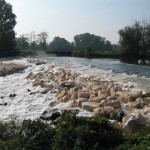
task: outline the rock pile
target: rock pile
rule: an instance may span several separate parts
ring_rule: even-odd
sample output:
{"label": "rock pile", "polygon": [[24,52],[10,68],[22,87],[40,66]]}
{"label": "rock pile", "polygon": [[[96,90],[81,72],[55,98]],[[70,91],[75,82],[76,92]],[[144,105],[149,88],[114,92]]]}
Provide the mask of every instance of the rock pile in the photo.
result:
{"label": "rock pile", "polygon": [[6,63],[0,62],[0,76],[4,76],[18,72],[23,70],[27,67],[25,66],[20,64],[12,63]]}
{"label": "rock pile", "polygon": [[[38,89],[42,94],[46,94],[50,91],[56,91],[56,103],[53,105],[60,103],[65,103],[64,110],[69,110],[72,108],[79,107],[82,109],[92,112],[96,116],[103,116],[113,120],[112,124],[118,128],[122,128],[128,131],[132,130],[137,128],[134,126],[141,127],[147,126],[150,122],[150,91],[146,91],[138,90],[133,87],[125,86],[117,84],[115,81],[105,81],[97,78],[93,76],[91,77],[83,77],[78,73],[73,73],[73,72],[58,68],[53,65],[43,64],[40,68],[37,73],[30,72],[26,78],[27,79],[32,81],[32,85]],[[60,115],[60,113],[54,111],[55,115]],[[52,114],[50,117],[46,115],[46,118],[52,118]],[[46,111],[43,115],[47,114]],[[138,113],[140,115],[137,115],[137,111]]]}

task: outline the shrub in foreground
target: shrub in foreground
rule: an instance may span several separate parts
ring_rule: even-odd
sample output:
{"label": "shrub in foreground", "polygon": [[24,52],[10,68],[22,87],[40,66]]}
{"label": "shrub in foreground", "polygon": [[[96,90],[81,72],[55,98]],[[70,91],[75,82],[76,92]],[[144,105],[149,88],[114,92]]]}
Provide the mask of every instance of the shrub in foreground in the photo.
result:
{"label": "shrub in foreground", "polygon": [[122,132],[110,126],[109,122],[103,118],[97,118],[93,117],[89,118],[72,116],[73,115],[67,115],[50,124],[45,123],[39,120],[32,121],[28,120],[23,121],[21,125],[17,125],[13,122],[9,123],[0,123],[0,149],[3,150],[111,150],[115,149],[120,150],[139,150],[137,149],[147,150],[150,146],[150,135],[145,135],[140,134],[123,136]]}
{"label": "shrub in foreground", "polygon": [[83,118],[85,117],[78,118],[74,116],[64,116],[66,117],[62,118],[55,122],[56,132],[54,145],[54,149],[60,150],[73,149],[82,150],[93,149],[97,149],[113,148],[117,145],[121,143],[123,139],[122,135],[120,131],[115,129],[109,125],[109,123],[106,119],[102,118]]}

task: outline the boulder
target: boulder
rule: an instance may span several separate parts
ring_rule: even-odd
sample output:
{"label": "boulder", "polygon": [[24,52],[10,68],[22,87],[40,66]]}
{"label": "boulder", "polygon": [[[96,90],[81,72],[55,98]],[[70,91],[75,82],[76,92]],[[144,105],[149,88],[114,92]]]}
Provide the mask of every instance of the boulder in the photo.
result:
{"label": "boulder", "polygon": [[111,125],[115,128],[119,129],[120,131],[122,128],[122,123],[117,121],[118,120],[109,120],[110,124]]}
{"label": "boulder", "polygon": [[40,65],[48,63],[47,62],[43,60],[32,59],[31,61],[31,59],[29,60],[30,59],[26,60],[30,63],[35,63],[33,64]]}
{"label": "boulder", "polygon": [[114,87],[113,87],[111,88],[110,89],[110,96],[115,97],[116,93],[116,91]]}
{"label": "boulder", "polygon": [[71,97],[71,99],[76,100],[74,99],[78,99],[78,91],[73,91]]}
{"label": "boulder", "polygon": [[79,106],[80,108],[83,102],[87,102],[89,100],[86,98],[81,98],[76,100],[78,108]]}
{"label": "boulder", "polygon": [[144,110],[144,114],[150,114],[150,106],[145,108],[144,108],[143,112]]}
{"label": "boulder", "polygon": [[64,109],[67,110],[72,108],[77,107],[77,103],[74,101],[70,101],[68,102],[64,105]]}
{"label": "boulder", "polygon": [[46,120],[48,121],[53,120],[51,121],[55,120],[61,116],[61,113],[56,109],[50,109],[52,110],[48,110],[44,111],[40,117],[41,120]]}
{"label": "boulder", "polygon": [[115,100],[117,98],[110,96],[109,97],[108,95],[107,100]]}
{"label": "boulder", "polygon": [[62,99],[63,101],[67,101],[70,100],[70,96],[69,95],[65,95]]}
{"label": "boulder", "polygon": [[99,116],[106,117],[112,119],[119,120],[117,121],[122,121],[122,119],[124,115],[124,113],[121,108],[116,108],[109,106],[103,106],[105,107],[101,107],[94,109],[94,116]]}
{"label": "boulder", "polygon": [[99,107],[99,103],[97,102],[83,102],[81,105],[82,109],[92,112],[93,112],[94,109],[98,107]]}
{"label": "boulder", "polygon": [[67,91],[63,91],[56,96],[57,97],[57,101],[58,100],[67,95],[68,95]]}
{"label": "boulder", "polygon": [[143,129],[148,125],[148,121],[147,118],[146,118],[143,116],[139,114],[140,115],[133,114],[135,115],[129,115],[123,118],[123,120],[122,125],[123,123],[123,128],[126,132],[130,133],[134,133]]}
{"label": "boulder", "polygon": [[90,93],[88,92],[80,91],[78,95],[78,98],[89,98],[90,97]]}
{"label": "boulder", "polygon": [[110,106],[105,106],[103,107],[99,107],[95,109],[94,110],[94,116],[101,116],[110,118],[110,114],[114,111],[114,108]]}
{"label": "boulder", "polygon": [[[116,94],[116,92],[120,91],[121,93],[122,89],[120,86],[116,85],[115,86],[114,85],[111,85],[108,90],[110,91],[110,96],[114,97]],[[114,86],[114,87],[113,87],[111,86]]]}
{"label": "boulder", "polygon": [[59,86],[63,87],[67,87],[71,88],[75,87],[75,82],[73,81],[64,81],[60,83]]}
{"label": "boulder", "polygon": [[98,92],[103,90],[103,88],[102,87],[97,85],[98,86],[93,86],[93,90],[95,93],[99,93]]}
{"label": "boulder", "polygon": [[34,72],[30,72],[26,77],[26,79],[31,79],[34,74],[32,73]]}
{"label": "boulder", "polygon": [[70,100],[70,96],[68,95],[64,95],[66,96],[61,97],[58,99],[56,99],[60,102],[66,102]]}
{"label": "boulder", "polygon": [[100,91],[98,94],[99,99],[103,100],[107,99],[107,98],[109,95],[107,91]]}
{"label": "boulder", "polygon": [[81,111],[77,108],[69,108],[71,109],[63,110],[62,111],[62,116],[65,116],[69,114],[74,115],[76,115]]}
{"label": "boulder", "polygon": [[146,105],[150,105],[150,97],[146,97],[145,96],[144,101]]}
{"label": "boulder", "polygon": [[0,103],[0,106],[7,106],[9,104],[7,103]]}
{"label": "boulder", "polygon": [[100,106],[109,106],[114,107],[115,106],[120,107],[120,101],[118,100],[105,100],[104,102],[103,100],[100,104]]}
{"label": "boulder", "polygon": [[89,98],[89,100],[87,101],[94,102],[99,102],[99,104],[102,100],[100,96],[100,98],[98,97],[92,97],[94,98]]}
{"label": "boulder", "polygon": [[65,79],[66,75],[66,72],[64,70],[60,72],[59,75],[60,78]]}
{"label": "boulder", "polygon": [[89,84],[88,84],[86,89],[89,91],[93,91],[93,84],[91,83]]}
{"label": "boulder", "polygon": [[52,107],[56,106],[58,103],[57,101],[50,101],[49,106]]}
{"label": "boulder", "polygon": [[10,97],[13,98],[11,97],[16,97],[16,94],[10,94],[9,97]]}
{"label": "boulder", "polygon": [[142,96],[142,91],[132,91],[129,95],[129,102],[135,101],[138,97]]}
{"label": "boulder", "polygon": [[129,93],[127,92],[122,92],[118,91],[120,92],[116,92],[115,98],[116,96],[117,100],[120,100],[126,103],[129,101]]}
{"label": "boulder", "polygon": [[134,108],[139,109],[143,107],[143,103],[139,101],[140,102],[136,101],[135,102],[131,102],[127,103],[130,105],[128,106]]}

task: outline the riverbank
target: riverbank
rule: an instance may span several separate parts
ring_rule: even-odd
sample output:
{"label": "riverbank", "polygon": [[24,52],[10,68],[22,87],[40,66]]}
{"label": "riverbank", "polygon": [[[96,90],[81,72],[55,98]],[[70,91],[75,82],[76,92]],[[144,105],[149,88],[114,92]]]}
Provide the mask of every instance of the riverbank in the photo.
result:
{"label": "riverbank", "polygon": [[[66,63],[64,68],[62,67],[64,62],[51,61],[51,63],[47,63],[44,61],[37,61],[24,59],[11,62],[19,64],[24,64],[28,66],[22,73],[14,74],[4,77],[0,77],[0,81],[1,85],[0,89],[1,93],[1,103],[6,105],[1,105],[0,114],[1,112],[0,121],[19,120],[40,118],[43,120],[49,121],[55,119],[60,116],[69,111],[73,112],[78,116],[103,116],[108,118],[112,120],[111,122],[115,127],[129,131],[135,131],[148,125],[150,120],[150,98],[149,91],[145,91],[141,89],[137,89],[137,87],[129,83],[121,83],[121,77],[117,82],[117,77],[111,76],[114,74],[109,71],[99,70],[95,68],[91,68],[88,66],[84,66],[84,67],[80,64],[75,64],[71,71],[71,62]],[[134,127],[131,125],[134,124]]]}

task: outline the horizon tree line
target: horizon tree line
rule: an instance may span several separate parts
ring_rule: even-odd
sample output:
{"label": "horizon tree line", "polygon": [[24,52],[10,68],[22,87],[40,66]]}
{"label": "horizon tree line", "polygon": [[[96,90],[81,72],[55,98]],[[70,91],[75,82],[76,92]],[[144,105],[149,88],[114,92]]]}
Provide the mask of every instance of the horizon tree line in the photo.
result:
{"label": "horizon tree line", "polygon": [[44,31],[38,34],[34,33],[36,32],[34,31],[27,34],[20,35],[20,37],[16,38],[17,48],[22,50],[26,50],[30,49],[35,50],[52,50],[50,51],[59,50],[78,50],[82,51],[87,49],[89,47],[96,51],[99,50],[112,50],[116,45],[111,43],[110,41],[106,40],[106,38],[92,34],[88,33],[85,33],[77,35],[74,36],[74,41],[72,42],[67,41],[65,38],[62,38],[58,36],[54,37],[52,41],[49,44],[48,41],[48,36],[49,38],[48,32],[44,32]]}
{"label": "horizon tree line", "polygon": [[[107,40],[103,37],[88,33],[79,34],[74,36],[74,41],[72,42],[67,41],[65,38],[58,37],[54,37],[53,42],[52,40],[49,44],[48,42],[48,36],[49,38],[48,32],[43,31],[43,32],[36,34],[34,31],[27,34],[22,35],[18,38],[16,38],[16,34],[15,33],[14,28],[17,22],[16,21],[16,16],[13,12],[12,9],[12,5],[8,3],[4,0],[0,0],[0,57],[13,56],[18,55],[20,50],[32,49],[33,50],[40,50],[38,49],[50,51],[51,50],[58,50],[56,49],[63,50],[72,50],[81,51],[88,50],[88,52],[105,50],[104,51],[117,49],[118,45],[112,44],[111,43],[111,42]],[[127,26],[122,29],[118,32],[120,37],[119,41],[121,53],[121,61],[129,63],[138,64],[139,59],[141,60],[144,65],[146,59],[150,60],[150,23],[146,20],[141,21],[143,22],[137,21],[132,25],[128,26]]]}

